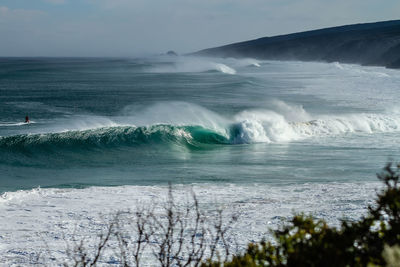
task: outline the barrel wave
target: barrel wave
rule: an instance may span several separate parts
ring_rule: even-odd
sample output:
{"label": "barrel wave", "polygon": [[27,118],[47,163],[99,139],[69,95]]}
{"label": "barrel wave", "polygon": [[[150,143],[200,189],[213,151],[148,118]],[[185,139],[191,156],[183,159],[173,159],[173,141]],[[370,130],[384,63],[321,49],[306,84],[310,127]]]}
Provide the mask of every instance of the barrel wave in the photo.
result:
{"label": "barrel wave", "polygon": [[203,144],[227,144],[231,141],[221,134],[199,126],[152,125],[154,126],[142,127],[127,126],[109,127],[79,131],[70,131],[58,133],[52,133],[28,135],[20,135],[4,137],[0,138],[0,148],[3,150],[10,150],[22,152],[32,152],[64,150],[88,150],[101,148],[102,149],[156,144],[159,145],[181,145],[189,147],[197,147]]}
{"label": "barrel wave", "polygon": [[398,131],[400,127],[400,120],[395,116],[371,114],[350,114],[339,116],[325,116],[305,121],[289,121],[287,116],[270,110],[251,110],[241,112],[235,115],[228,124],[211,126],[203,125],[156,124],[147,126],[120,126],[102,127],[80,130],[72,130],[61,132],[51,132],[35,134],[23,134],[0,137],[0,151],[15,153],[31,153],[35,154],[65,151],[73,151],[80,152],[84,151],[145,147],[183,147],[187,149],[208,149],[216,145],[228,145],[262,143],[282,143],[311,138],[322,138],[327,136],[360,133],[372,134],[382,132]]}

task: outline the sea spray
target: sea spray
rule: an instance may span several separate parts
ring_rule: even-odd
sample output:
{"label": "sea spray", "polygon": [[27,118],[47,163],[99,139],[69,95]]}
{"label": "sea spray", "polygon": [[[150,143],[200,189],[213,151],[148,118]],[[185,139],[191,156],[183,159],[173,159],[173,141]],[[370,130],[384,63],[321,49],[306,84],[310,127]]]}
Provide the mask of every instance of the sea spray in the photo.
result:
{"label": "sea spray", "polygon": [[266,110],[252,110],[248,111],[244,111],[234,117],[237,122],[237,125],[240,125],[240,130],[238,135],[234,137],[235,143],[239,143],[276,142],[285,142],[294,140],[298,138],[298,137],[289,124],[282,115],[276,113],[272,111]]}
{"label": "sea spray", "polygon": [[183,73],[204,72],[215,71],[223,73],[232,75],[236,74],[236,70],[232,66],[228,66],[227,63],[222,63],[223,60],[213,60],[205,58],[193,57],[178,57],[173,61],[161,66],[158,65],[151,68],[150,69],[151,72],[160,73]]}
{"label": "sea spray", "polygon": [[[396,116],[380,114],[344,114],[339,116],[325,115],[313,116],[307,113],[304,109],[279,102],[278,106],[283,115],[271,110],[244,110],[231,118],[228,116],[224,117],[197,105],[179,102],[154,104],[137,114],[129,116],[129,109],[124,110],[126,116],[115,119],[109,118],[100,118],[88,124],[87,117],[83,117],[82,121],[76,120],[70,125],[74,130],[66,130],[35,134],[23,134],[0,137],[0,150],[6,150],[10,152],[25,151],[35,152],[57,150],[84,150],[98,148],[128,147],[148,144],[173,145],[196,147],[207,145],[222,145],[260,143],[284,143],[308,138],[360,132],[370,134],[382,132],[391,132],[400,130],[400,119]],[[298,121],[301,119],[309,119],[305,121]],[[287,119],[292,117],[292,121]]]}

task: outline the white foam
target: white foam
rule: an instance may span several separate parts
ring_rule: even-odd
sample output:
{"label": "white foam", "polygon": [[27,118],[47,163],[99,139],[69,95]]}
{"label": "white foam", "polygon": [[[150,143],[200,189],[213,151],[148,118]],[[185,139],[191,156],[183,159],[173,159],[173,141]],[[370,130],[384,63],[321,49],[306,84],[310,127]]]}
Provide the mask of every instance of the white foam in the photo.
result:
{"label": "white foam", "polygon": [[239,58],[241,59],[235,58],[217,58],[219,59],[214,59],[223,62],[226,64],[235,68],[242,68],[240,69],[247,67],[261,67],[261,61],[251,58]]}
{"label": "white foam", "polygon": [[380,114],[362,114],[351,114],[339,116],[319,116],[319,118],[311,121],[291,124],[295,131],[299,134],[305,136],[317,136],[336,135],[346,133],[356,133],[358,132],[372,134],[382,132],[392,132],[400,130],[400,117]]}
{"label": "white foam", "polygon": [[[95,187],[84,189],[39,189],[6,193],[0,199],[0,265],[7,265],[17,264],[26,266],[33,263],[35,256],[42,252],[45,257],[49,253],[61,259],[65,258],[66,241],[71,244],[72,240],[78,240],[86,238],[87,242],[93,242],[105,222],[111,218],[113,213],[141,207],[155,207],[156,211],[167,198],[167,186],[122,186],[120,187]],[[365,214],[367,206],[373,202],[375,190],[380,184],[376,183],[340,183],[318,184],[313,183],[282,186],[273,186],[266,184],[242,185],[216,184],[178,185],[174,187],[174,198],[177,204],[183,206],[190,197],[189,193],[192,186],[197,196],[202,209],[210,212],[220,207],[225,210],[224,214],[228,217],[235,214],[240,216],[236,224],[231,225],[228,242],[238,241],[241,248],[245,247],[249,241],[258,241],[270,234],[269,229],[278,227],[284,221],[292,217],[293,211],[311,213],[318,218],[323,218],[333,225],[338,225],[340,219],[345,218],[352,220],[356,219]]]}
{"label": "white foam", "polygon": [[158,64],[150,69],[151,72],[162,73],[174,73],[197,72],[217,71],[231,75],[236,74],[236,70],[232,67],[227,65],[230,64],[221,59],[213,59],[198,57],[177,57],[175,58],[169,58],[169,64],[164,64],[160,65],[159,62],[155,62]]}
{"label": "white foam", "polygon": [[383,67],[364,67],[359,65],[351,64],[342,64],[338,62],[334,62],[333,65],[337,68],[348,73],[350,73],[358,75],[374,76],[382,78],[387,78],[391,77],[388,73],[384,72],[387,70]]}
{"label": "white foam", "polygon": [[333,65],[338,68],[338,69],[343,70],[345,69],[342,64],[341,64],[338,62],[333,62]]}
{"label": "white foam", "polygon": [[277,113],[282,115],[285,119],[286,120],[290,122],[302,122],[309,121],[313,119],[311,115],[306,111],[302,105],[290,104],[280,100],[275,99],[265,104],[268,106]]}
{"label": "white foam", "polygon": [[322,137],[340,135],[350,133],[361,133],[370,134],[396,132],[400,131],[400,117],[395,114],[356,113],[352,114],[332,115],[309,115],[302,107],[289,105],[283,102],[277,102],[277,110],[283,114],[270,110],[246,110],[238,114],[234,117],[234,121],[238,126],[239,132],[234,138],[234,143],[256,143],[261,142],[270,143],[272,142],[277,143],[294,141],[312,137]]}
{"label": "white foam", "polygon": [[34,121],[30,121],[29,123],[23,122],[0,122],[0,127],[6,127],[21,126],[32,124],[37,123]]}
{"label": "white foam", "polygon": [[[282,74],[286,77],[294,77],[301,89],[297,90],[291,90],[288,92],[293,98],[297,94],[314,97],[325,100],[320,104],[325,103],[330,106],[336,106],[346,107],[347,110],[354,110],[354,108],[361,110],[368,110],[372,112],[379,112],[383,110],[388,106],[397,106],[398,92],[398,86],[400,79],[400,73],[398,70],[388,69],[381,67],[363,66],[339,63],[325,64],[327,63],[300,63],[284,62],[281,67]],[[278,65],[275,62],[274,66]]]}
{"label": "white foam", "polygon": [[232,74],[230,75],[236,74],[236,70],[235,70],[232,68],[224,64],[220,63],[215,63],[215,68],[220,71],[227,74]]}
{"label": "white foam", "polygon": [[249,59],[235,59],[237,60],[237,64],[240,66],[246,66],[261,67],[261,65],[259,61],[255,59],[247,58]]}
{"label": "white foam", "polygon": [[235,116],[235,120],[239,123],[241,132],[239,136],[237,136],[235,142],[253,143],[256,142],[285,142],[294,140],[298,139],[298,135],[295,133],[290,125],[283,116],[272,111],[264,110],[254,110],[250,111],[245,111]]}

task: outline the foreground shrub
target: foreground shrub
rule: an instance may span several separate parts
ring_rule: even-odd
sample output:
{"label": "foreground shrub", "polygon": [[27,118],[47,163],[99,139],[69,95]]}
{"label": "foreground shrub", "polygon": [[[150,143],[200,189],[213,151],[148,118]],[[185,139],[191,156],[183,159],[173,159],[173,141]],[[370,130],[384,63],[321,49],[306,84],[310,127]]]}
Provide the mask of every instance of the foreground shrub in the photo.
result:
{"label": "foreground shrub", "polygon": [[324,220],[315,220],[310,216],[300,215],[294,216],[289,225],[284,226],[280,229],[273,232],[275,242],[262,242],[258,244],[249,244],[245,253],[233,256],[231,260],[225,262],[209,260],[201,266],[224,266],[228,267],[239,266],[387,266],[400,266],[400,253],[399,249],[400,241],[400,191],[399,184],[400,164],[394,167],[389,163],[378,177],[385,185],[384,189],[377,195],[376,203],[368,208],[368,214],[355,222],[349,222],[343,221],[340,228],[336,229],[328,226]]}
{"label": "foreground shrub", "polygon": [[[118,212],[115,216],[104,223],[102,229],[96,237],[89,240],[75,240],[67,244],[66,259],[61,261],[53,257],[56,265],[71,266],[95,266],[99,265],[134,266],[199,266],[207,259],[227,261],[232,253],[233,245],[228,243],[226,237],[231,235],[232,224],[238,220],[236,216],[224,216],[222,209],[217,209],[207,212],[201,211],[197,198],[193,192],[186,203],[178,205],[173,196],[172,187],[170,187],[167,199],[163,206],[143,207],[135,211]],[[42,263],[49,261],[45,259]]]}

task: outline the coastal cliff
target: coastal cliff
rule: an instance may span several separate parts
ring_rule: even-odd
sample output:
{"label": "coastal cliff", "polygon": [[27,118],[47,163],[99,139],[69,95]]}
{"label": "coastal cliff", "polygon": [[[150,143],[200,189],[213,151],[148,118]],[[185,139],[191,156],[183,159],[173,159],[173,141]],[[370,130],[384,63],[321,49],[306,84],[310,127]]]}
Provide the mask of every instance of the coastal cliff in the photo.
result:
{"label": "coastal cliff", "polygon": [[266,37],[248,41],[231,44],[214,48],[205,49],[192,54],[193,55],[227,57],[237,57],[235,58],[247,57],[271,60],[289,60],[312,61],[352,63],[366,65],[384,66],[390,68],[400,68],[400,20],[350,25],[328,28],[271,37]]}

